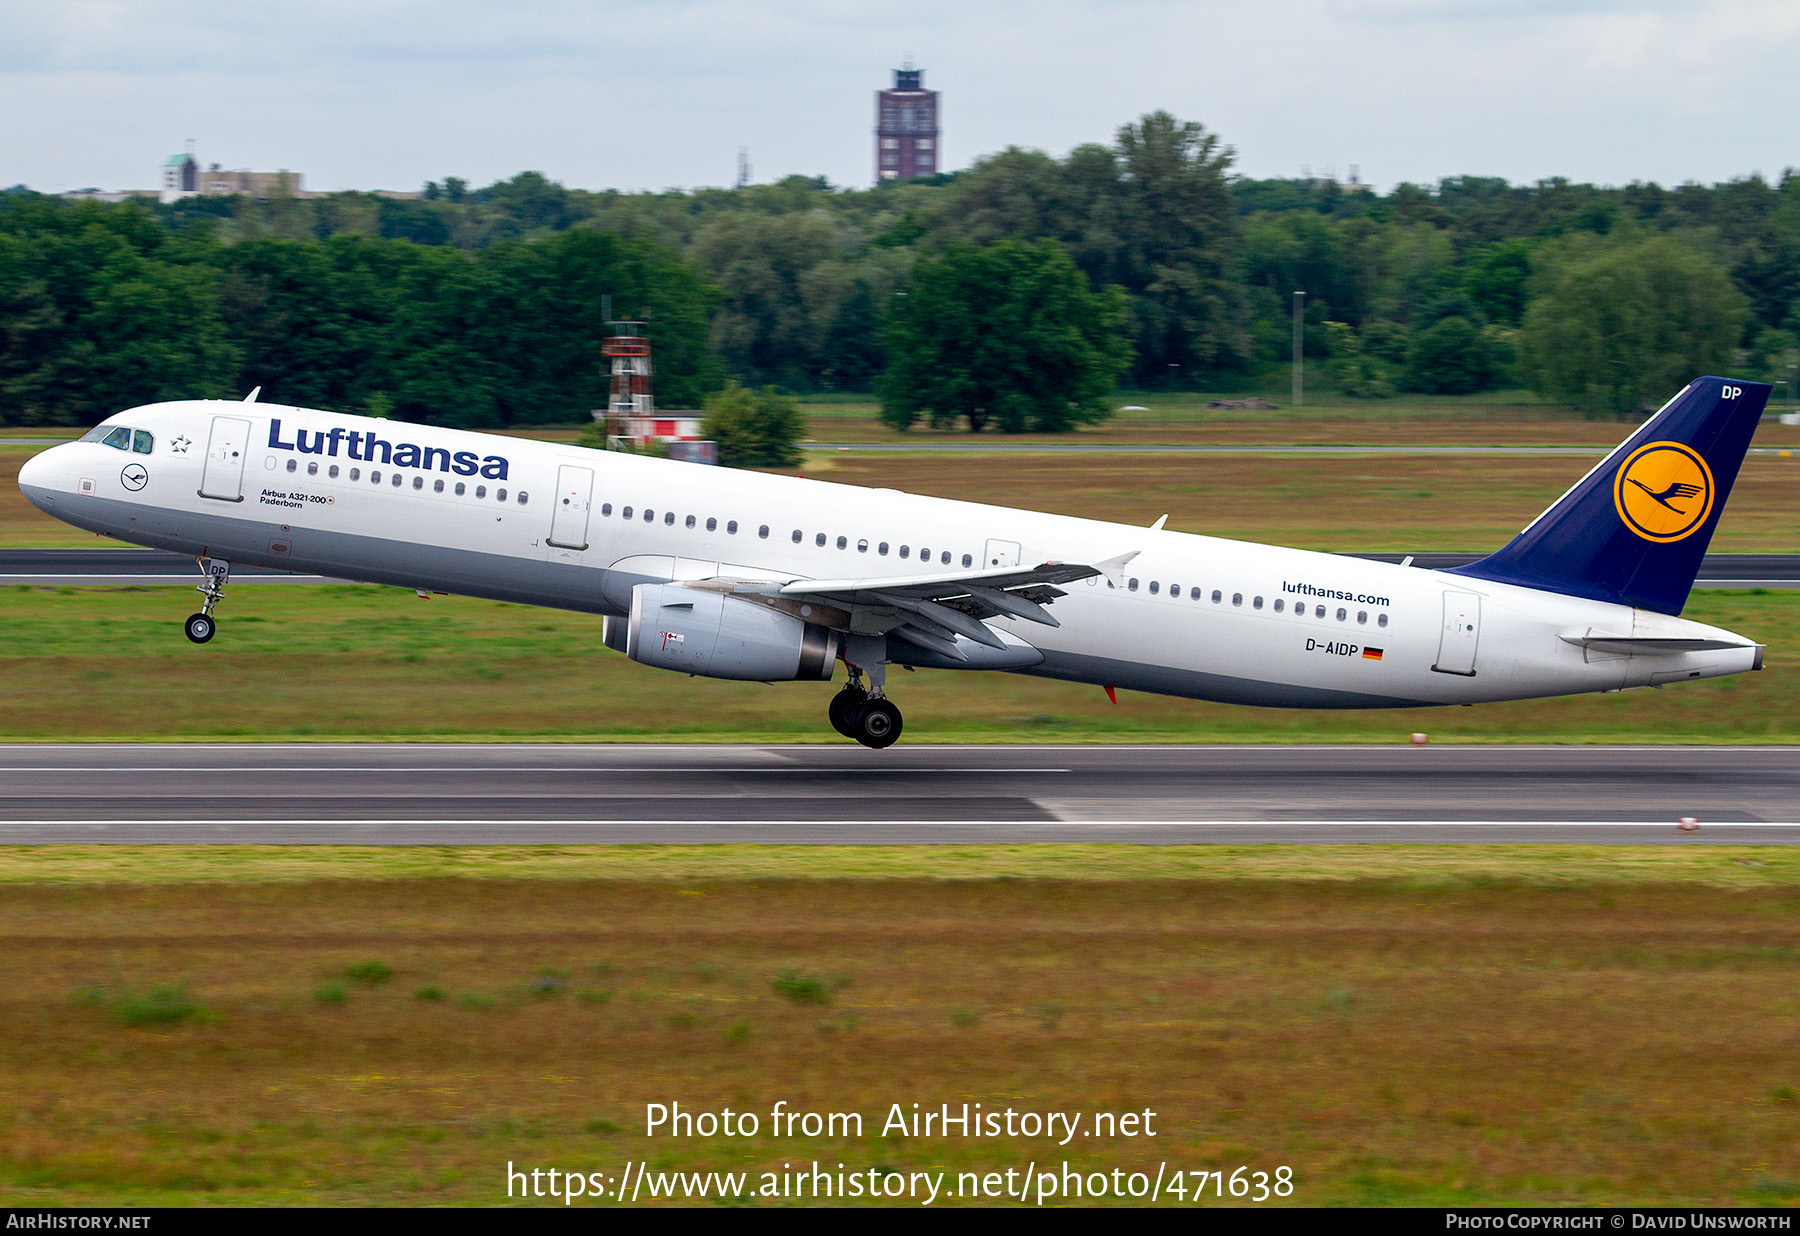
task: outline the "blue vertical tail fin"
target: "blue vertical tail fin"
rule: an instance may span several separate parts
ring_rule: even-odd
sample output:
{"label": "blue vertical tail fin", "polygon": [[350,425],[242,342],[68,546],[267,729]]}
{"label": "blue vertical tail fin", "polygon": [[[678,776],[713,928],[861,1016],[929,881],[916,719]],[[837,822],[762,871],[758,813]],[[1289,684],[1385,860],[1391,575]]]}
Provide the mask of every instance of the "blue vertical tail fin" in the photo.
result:
{"label": "blue vertical tail fin", "polygon": [[1506,546],[1489,556],[1450,573],[1638,607],[1673,615],[1681,613],[1772,388],[1768,384],[1703,377],[1692,382]]}

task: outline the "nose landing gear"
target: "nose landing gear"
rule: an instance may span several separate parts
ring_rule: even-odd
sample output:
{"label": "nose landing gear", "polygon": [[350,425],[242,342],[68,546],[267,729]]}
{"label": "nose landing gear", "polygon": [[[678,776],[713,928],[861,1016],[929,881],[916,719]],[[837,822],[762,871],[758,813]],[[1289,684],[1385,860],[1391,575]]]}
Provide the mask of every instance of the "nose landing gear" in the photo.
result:
{"label": "nose landing gear", "polygon": [[873,681],[871,690],[862,686],[862,671],[852,663],[849,667],[849,682],[832,699],[829,709],[830,724],[841,734],[873,749],[881,749],[891,745],[899,738],[904,725],[900,709],[884,696],[883,684]]}
{"label": "nose landing gear", "polygon": [[195,588],[203,596],[203,604],[200,612],[190,615],[185,621],[185,632],[189,640],[197,644],[208,642],[216,632],[216,621],[212,616],[213,607],[221,600],[224,587],[229,582],[230,566],[227,561],[211,559],[197,559],[205,574],[205,581]]}

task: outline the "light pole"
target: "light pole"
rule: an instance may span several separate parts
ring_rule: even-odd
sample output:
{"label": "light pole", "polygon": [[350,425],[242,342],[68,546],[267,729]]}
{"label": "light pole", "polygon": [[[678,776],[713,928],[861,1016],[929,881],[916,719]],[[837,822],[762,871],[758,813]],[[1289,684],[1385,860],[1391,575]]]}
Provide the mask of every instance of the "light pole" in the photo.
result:
{"label": "light pole", "polygon": [[1303,405],[1303,354],[1304,292],[1296,290],[1293,294],[1293,374],[1292,380],[1293,404],[1296,408]]}

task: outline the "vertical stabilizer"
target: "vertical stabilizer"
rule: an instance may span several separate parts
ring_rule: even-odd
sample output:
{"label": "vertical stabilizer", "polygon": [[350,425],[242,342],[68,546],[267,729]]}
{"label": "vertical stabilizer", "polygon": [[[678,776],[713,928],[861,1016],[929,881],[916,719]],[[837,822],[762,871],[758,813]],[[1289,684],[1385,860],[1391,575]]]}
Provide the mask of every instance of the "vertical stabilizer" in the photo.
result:
{"label": "vertical stabilizer", "polygon": [[1768,384],[1705,377],[1695,380],[1515,538],[1495,554],[1450,573],[1676,614],[1683,608],[1771,390]]}

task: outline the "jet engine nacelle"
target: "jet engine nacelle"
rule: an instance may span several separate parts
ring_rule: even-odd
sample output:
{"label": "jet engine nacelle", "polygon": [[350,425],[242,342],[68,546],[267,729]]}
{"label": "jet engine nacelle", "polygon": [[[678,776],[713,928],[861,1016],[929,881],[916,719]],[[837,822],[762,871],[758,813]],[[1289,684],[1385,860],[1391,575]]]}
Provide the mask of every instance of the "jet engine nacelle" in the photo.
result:
{"label": "jet engine nacelle", "polygon": [[667,584],[643,584],[633,587],[629,619],[605,618],[604,638],[607,645],[641,663],[663,669],[716,678],[759,681],[831,680],[841,641],[838,633],[781,611],[716,592]]}

